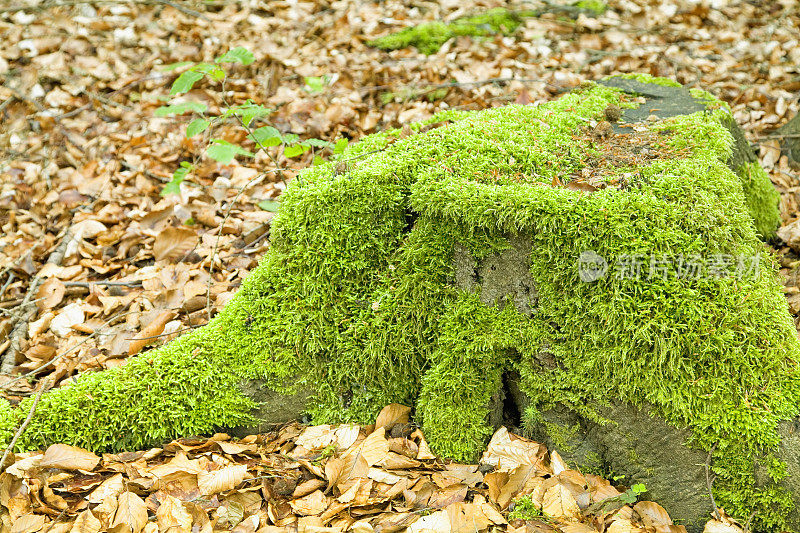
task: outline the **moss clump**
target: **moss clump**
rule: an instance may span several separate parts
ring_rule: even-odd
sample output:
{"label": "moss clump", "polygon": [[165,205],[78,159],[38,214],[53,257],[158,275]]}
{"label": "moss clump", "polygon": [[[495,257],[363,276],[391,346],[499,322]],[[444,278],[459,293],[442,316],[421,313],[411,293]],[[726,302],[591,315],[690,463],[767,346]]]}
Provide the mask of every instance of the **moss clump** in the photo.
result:
{"label": "moss clump", "polygon": [[396,50],[413,46],[426,55],[434,54],[449,40],[460,36],[481,37],[489,37],[496,34],[510,35],[520,26],[525,18],[539,16],[545,12],[565,13],[574,17],[579,13],[584,13],[594,17],[603,13],[609,8],[603,0],[579,0],[567,6],[553,5],[543,9],[515,11],[503,8],[495,8],[482,13],[458,18],[449,23],[438,21],[425,23],[404,29],[398,32],[370,41],[367,45],[386,50]]}
{"label": "moss clump", "polygon": [[607,3],[601,0],[579,0],[573,4],[574,7],[597,15],[603,14],[608,8]]}
{"label": "moss clump", "polygon": [[449,40],[458,36],[487,37],[498,33],[509,34],[516,30],[528,12],[517,12],[502,8],[496,8],[481,14],[463,17],[457,19],[450,23],[435,21],[404,29],[399,32],[375,39],[367,44],[371,46],[385,50],[394,50],[414,46],[421,52],[427,55],[435,53]]}
{"label": "moss clump", "polygon": [[[682,87],[681,84],[672,79],[664,77],[657,77],[644,73],[629,73],[609,76],[611,78],[632,79],[644,83],[652,84],[670,87]],[[716,100],[716,97],[711,96],[712,100]],[[711,94],[703,91],[706,94]]]}
{"label": "moss clump", "polygon": [[781,199],[778,192],[773,186],[764,169],[756,162],[750,162],[739,167],[737,174],[741,177],[743,189],[746,195],[748,209],[756,224],[756,231],[761,238],[770,238],[774,236],[781,222],[779,213],[775,208]]}
{"label": "moss clump", "polygon": [[[305,387],[315,392],[310,414],[316,422],[371,422],[384,404],[396,402],[414,405],[433,450],[458,460],[473,459],[492,430],[486,424],[488,403],[507,370],[521,374],[520,388],[532,401],[527,417],[558,403],[592,417],[592,407],[612,398],[650,406],[669,423],[691,429],[691,444],[714,452],[716,501],[738,517],[755,513],[755,528],[778,530],[794,502],[776,482],[755,485],[754,463],[769,465],[773,481],[781,477],[781,465],[770,457],[777,445],[776,423],[796,416],[800,402],[799,345],[770,257],[765,253],[747,204],[753,191],[726,165],[733,143],[724,107],[663,119],[651,127],[664,133],[664,148],[682,156],[651,159],[628,174],[626,181],[590,192],[569,187],[594,166],[604,141],[585,134],[609,105],[628,107],[637,105],[617,89],[590,84],[542,106],[512,106],[475,113],[448,112],[411,127],[412,136],[395,130],[369,136],[346,150],[347,165],[323,164],[306,170],[288,187],[272,227],[272,246],[226,309],[206,327],[131,360],[124,368],[81,376],[74,383],[45,395],[19,446],[34,449],[60,440],[98,450],[145,446],[159,440],[246,422],[252,404],[237,386],[244,379],[258,379],[283,392]],[[461,291],[454,282],[456,246],[467,249],[477,261],[505,251],[518,234],[531,242],[530,273],[537,293],[532,312],[524,315],[511,305],[483,303],[479,292]],[[743,276],[707,272],[699,277],[681,277],[674,269],[662,275],[621,276],[616,271],[591,283],[582,282],[576,261],[587,250],[617,263],[624,257],[729,259],[754,258],[756,270]],[[0,411],[0,427],[11,427],[23,417],[23,410]],[[546,349],[559,364],[544,369],[536,357]]]}
{"label": "moss clump", "polygon": [[518,520],[532,520],[538,517],[545,516],[541,508],[534,503],[531,496],[527,495],[515,500],[513,509],[509,514],[508,519],[509,521]]}

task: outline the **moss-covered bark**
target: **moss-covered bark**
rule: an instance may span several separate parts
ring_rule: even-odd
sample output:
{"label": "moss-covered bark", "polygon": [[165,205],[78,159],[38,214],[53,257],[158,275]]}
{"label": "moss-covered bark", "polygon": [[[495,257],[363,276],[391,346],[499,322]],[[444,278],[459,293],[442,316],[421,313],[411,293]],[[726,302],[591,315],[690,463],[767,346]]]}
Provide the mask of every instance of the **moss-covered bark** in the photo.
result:
{"label": "moss-covered bark", "polygon": [[[489,404],[507,370],[519,372],[521,389],[532,402],[525,416],[531,422],[547,407],[562,403],[588,417],[600,418],[593,407],[614,399],[651,406],[669,423],[689,429],[694,447],[714,451],[718,503],[742,517],[754,511],[759,528],[780,528],[793,497],[771,481],[756,486],[753,473],[757,458],[777,479],[782,467],[769,459],[778,446],[776,424],[795,417],[800,396],[799,345],[770,259],[755,231],[775,216],[769,202],[759,202],[763,210],[748,209],[750,191],[767,188],[764,174],[754,167],[745,180],[726,165],[735,140],[724,124],[730,113],[722,105],[704,100],[705,110],[651,122],[645,157],[638,151],[635,165],[590,129],[610,105],[635,109],[637,101],[617,89],[591,83],[542,107],[512,106],[475,113],[448,112],[412,127],[413,136],[397,130],[367,137],[343,155],[347,162],[324,164],[304,171],[288,188],[273,224],[273,245],[224,312],[204,328],[131,360],[125,367],[82,376],[74,383],[45,395],[20,447],[31,448],[64,441],[98,450],[144,446],[158,440],[252,422],[255,405],[241,384],[253,379],[285,394],[311,392],[309,411],[316,422],[369,421],[389,402],[412,403],[434,450],[459,460],[474,458],[489,434]],[[459,252],[478,260],[512,249],[514,234],[530,242],[530,273],[536,304],[521,307],[483,298],[478,285],[466,289],[457,282]],[[757,258],[758,271],[745,276],[713,274],[697,277],[608,275],[590,283],[582,282],[576,261],[589,250],[605,258]],[[10,430],[23,417],[27,402],[18,410],[0,410],[0,429]],[[593,193],[576,185],[591,174]],[[544,350],[556,364],[541,365]]]}

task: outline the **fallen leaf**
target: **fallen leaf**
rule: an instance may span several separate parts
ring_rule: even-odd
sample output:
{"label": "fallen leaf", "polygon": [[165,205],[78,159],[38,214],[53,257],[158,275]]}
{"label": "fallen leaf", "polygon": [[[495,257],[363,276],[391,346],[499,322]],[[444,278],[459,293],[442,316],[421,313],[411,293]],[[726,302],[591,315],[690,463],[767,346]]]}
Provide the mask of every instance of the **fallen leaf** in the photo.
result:
{"label": "fallen leaf", "polygon": [[165,499],[158,508],[156,512],[156,520],[160,531],[172,533],[191,533],[192,518],[188,511],[184,508],[183,503],[177,498],[167,494]]}
{"label": "fallen leaf", "polygon": [[65,284],[55,277],[50,277],[41,284],[36,294],[36,304],[40,311],[51,309],[56,307],[63,300],[66,290]]}
{"label": "fallen leaf", "polygon": [[101,533],[103,526],[99,519],[95,517],[91,510],[87,509],[78,514],[70,530],[70,533]]}
{"label": "fallen leaf", "polygon": [[328,498],[319,490],[318,490],[302,498],[297,499],[290,502],[291,508],[298,514],[304,516],[319,515],[328,508]]}
{"label": "fallen leaf", "polygon": [[10,533],[34,533],[40,531],[43,527],[45,523],[45,516],[38,514],[28,513],[14,520]]}
{"label": "fallen leaf", "polygon": [[651,527],[672,525],[673,523],[669,515],[665,509],[657,503],[649,501],[639,501],[632,509],[639,514],[641,522],[646,526]]}
{"label": "fallen leaf", "polygon": [[545,515],[555,518],[571,518],[578,519],[581,515],[580,508],[569,490],[561,484],[557,483],[546,491],[543,498],[542,510]]}
{"label": "fallen leaf", "polygon": [[136,338],[130,341],[128,351],[128,355],[133,355],[138,353],[145,346],[158,340],[152,337],[158,337],[164,330],[165,324],[175,317],[175,311],[167,310],[160,313],[146,326]]}
{"label": "fallen leaf", "polygon": [[167,260],[175,262],[181,259],[189,253],[194,247],[197,241],[197,235],[195,231],[188,228],[170,226],[161,231],[156,237],[153,249],[154,256],[157,261]]}
{"label": "fallen leaf", "polygon": [[231,465],[211,472],[207,472],[203,471],[198,474],[198,484],[201,494],[206,495],[210,495],[233,489],[242,482],[247,472],[247,465]]}
{"label": "fallen leaf", "polygon": [[366,438],[361,445],[361,454],[369,466],[373,466],[384,458],[389,453],[389,444],[385,436],[385,428],[382,427],[377,429]]}
{"label": "fallen leaf", "polygon": [[85,318],[81,303],[72,303],[63,308],[60,313],[53,318],[50,324],[50,330],[58,336],[64,336],[71,332],[73,326],[83,323]]}
{"label": "fallen leaf", "polygon": [[118,507],[111,525],[111,528],[120,527],[116,530],[120,533],[140,533],[144,528],[148,521],[148,516],[146,504],[139,496],[129,491],[122,494],[119,498],[118,503]]}
{"label": "fallen leaf", "polygon": [[100,457],[89,451],[76,447],[63,444],[52,444],[45,452],[39,464],[40,468],[58,468],[68,470],[83,470],[90,471],[94,469],[100,461]]}
{"label": "fallen leaf", "polygon": [[396,424],[408,424],[411,408],[400,404],[393,403],[388,405],[383,408],[376,419],[375,428],[390,427]]}

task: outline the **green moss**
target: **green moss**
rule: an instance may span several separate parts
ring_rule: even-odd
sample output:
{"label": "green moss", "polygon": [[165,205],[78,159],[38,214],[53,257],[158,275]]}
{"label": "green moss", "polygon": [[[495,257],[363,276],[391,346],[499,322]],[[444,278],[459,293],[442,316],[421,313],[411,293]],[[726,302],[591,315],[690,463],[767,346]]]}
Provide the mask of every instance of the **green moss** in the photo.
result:
{"label": "green moss", "polygon": [[19,418],[21,414],[19,410],[14,410],[7,400],[0,398],[0,443],[3,443],[3,447],[11,441],[18,425],[22,421]]}
{"label": "green moss", "polygon": [[496,8],[480,14],[458,18],[451,23],[437,22],[426,23],[404,29],[399,32],[370,41],[368,45],[385,50],[394,50],[414,46],[422,53],[429,55],[437,52],[446,41],[459,36],[485,37],[500,33],[509,34],[516,30],[527,12],[517,12],[501,8]]}
{"label": "green moss", "polygon": [[601,0],[580,0],[571,5],[579,9],[585,10],[594,14],[599,15],[604,13],[608,8],[607,3]]}
{"label": "green moss", "polygon": [[534,503],[531,496],[527,495],[519,498],[515,500],[513,509],[509,514],[508,519],[509,521],[518,520],[530,520],[544,516],[541,508]]}
{"label": "green moss", "polygon": [[760,237],[767,239],[773,237],[781,222],[779,213],[776,208],[780,200],[780,195],[774,187],[765,171],[756,161],[740,166],[737,173],[741,178],[743,187],[747,200],[747,207],[756,225],[756,230]]}
{"label": "green moss", "polygon": [[[715,492],[719,504],[738,517],[755,512],[754,527],[777,531],[793,502],[774,482],[757,488],[753,475],[755,460],[767,465],[777,444],[776,423],[796,416],[800,401],[799,346],[771,260],[765,256],[749,206],[764,184],[750,188],[726,165],[734,140],[724,124],[730,115],[722,108],[658,121],[653,127],[666,132],[665,144],[685,157],[672,160],[656,159],[637,168],[628,185],[587,193],[553,185],[553,177],[570,178],[585,169],[597,141],[585,134],[588,122],[601,119],[607,105],[632,106],[631,101],[614,89],[591,84],[542,106],[510,106],[476,113],[446,112],[426,122],[434,128],[412,125],[413,136],[396,129],[367,137],[345,150],[346,170],[328,162],[308,169],[289,185],[272,226],[272,246],[223,313],[206,327],[135,358],[122,368],[81,376],[74,383],[46,394],[19,446],[26,450],[61,441],[100,450],[147,446],[161,440],[246,422],[252,406],[236,385],[245,378],[260,379],[280,391],[307,388],[315,392],[311,413],[315,422],[371,422],[385,403],[412,404],[434,451],[461,461],[477,456],[491,430],[486,424],[489,401],[506,371],[516,370],[534,412],[559,403],[590,417],[589,406],[613,397],[651,406],[670,423],[691,429],[692,444],[707,450],[714,448]],[[483,259],[510,247],[509,236],[525,234],[532,244],[529,269],[539,298],[532,316],[523,316],[514,306],[484,305],[479,292],[463,292],[453,284],[456,243]],[[610,259],[628,256],[758,256],[759,273],[748,277],[606,277],[589,284],[580,281],[575,261],[586,249]],[[14,427],[23,413],[0,408],[0,428]],[[553,354],[559,365],[545,369],[536,360],[542,347]],[[772,216],[766,201],[757,220]],[[748,173],[755,180],[760,176],[754,166]]]}
{"label": "green moss", "polygon": [[609,76],[611,78],[632,79],[643,83],[647,83],[664,86],[675,87],[682,87],[681,84],[672,79],[664,77],[657,77],[644,73],[629,73],[627,74],[620,74]]}

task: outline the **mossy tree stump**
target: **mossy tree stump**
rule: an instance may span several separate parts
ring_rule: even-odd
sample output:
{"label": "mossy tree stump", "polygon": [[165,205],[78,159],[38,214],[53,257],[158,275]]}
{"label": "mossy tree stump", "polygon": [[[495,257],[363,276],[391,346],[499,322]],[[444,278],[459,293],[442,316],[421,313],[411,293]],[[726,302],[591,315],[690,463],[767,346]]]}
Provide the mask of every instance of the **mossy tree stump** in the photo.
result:
{"label": "mossy tree stump", "polygon": [[[717,503],[763,530],[800,527],[795,509],[798,447],[792,433],[800,399],[799,344],[770,256],[757,236],[770,237],[777,225],[777,196],[732,122],[728,107],[703,91],[687,91],[669,80],[640,77],[589,84],[542,106],[511,106],[474,113],[445,111],[426,123],[366,137],[335,162],[307,169],[289,186],[273,224],[271,248],[226,309],[207,326],[129,361],[125,367],[82,376],[75,382],[45,395],[20,445],[26,449],[64,441],[97,450],[139,447],[177,436],[287,419],[303,411],[316,422],[370,421],[387,402],[410,403],[435,452],[459,460],[475,459],[497,423],[519,424],[566,451],[585,466],[633,469],[658,463],[659,438],[646,428],[673,428],[675,456],[694,465],[710,451]],[[635,427],[625,460],[614,460],[600,434],[622,434]],[[655,488],[669,486],[670,470],[645,470],[618,473],[652,480]],[[2,422],[8,436],[30,405],[24,401],[20,409],[4,408]],[[690,107],[674,113],[660,110],[670,100],[665,91],[679,92]],[[638,272],[621,275],[622,258],[643,258]],[[709,507],[705,501],[683,519],[697,525]],[[653,424],[621,425],[626,419],[653,416]],[[700,265],[701,275],[685,276],[687,260]],[[603,119],[616,117],[622,108],[622,123],[611,125]],[[694,484],[695,470],[683,477]]]}

